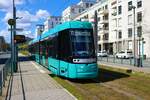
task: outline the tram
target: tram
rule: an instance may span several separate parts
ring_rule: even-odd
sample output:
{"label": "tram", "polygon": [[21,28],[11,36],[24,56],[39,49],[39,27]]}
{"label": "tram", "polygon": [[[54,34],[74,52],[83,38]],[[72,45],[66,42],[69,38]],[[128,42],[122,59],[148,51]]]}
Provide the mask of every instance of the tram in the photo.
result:
{"label": "tram", "polygon": [[29,42],[29,50],[31,54],[35,57],[35,61],[40,64],[48,68],[52,73],[56,75],[74,79],[91,79],[97,77],[98,71],[96,57],[94,44],[93,29],[91,23],[87,22],[75,21],[71,21],[58,25],[52,29],[42,33],[42,35]]}

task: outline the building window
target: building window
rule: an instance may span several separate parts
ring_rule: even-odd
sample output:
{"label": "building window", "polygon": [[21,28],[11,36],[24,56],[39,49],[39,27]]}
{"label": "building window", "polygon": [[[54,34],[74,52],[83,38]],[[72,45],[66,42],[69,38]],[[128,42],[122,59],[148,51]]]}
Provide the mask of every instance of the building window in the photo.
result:
{"label": "building window", "polygon": [[128,37],[132,37],[132,28],[128,28]]}
{"label": "building window", "polygon": [[99,13],[101,10],[101,8],[99,8],[98,11]]}
{"label": "building window", "polygon": [[132,4],[132,1],[129,1],[128,4],[128,11],[132,10],[132,6],[131,8]]}
{"label": "building window", "polygon": [[98,41],[102,40],[101,39],[101,36],[98,36]]}
{"label": "building window", "polygon": [[98,21],[100,21],[100,17],[98,17]]}
{"label": "building window", "polygon": [[119,31],[118,36],[119,39],[123,38],[122,37],[122,31]]}
{"label": "building window", "polygon": [[71,12],[74,13],[74,8],[73,9],[72,7]]}
{"label": "building window", "polygon": [[81,9],[79,9],[79,13],[81,13]]}
{"label": "building window", "polygon": [[93,6],[93,4],[90,4],[90,6]]}
{"label": "building window", "polygon": [[108,40],[108,33],[107,33],[103,35],[103,40]]}
{"label": "building window", "polygon": [[118,14],[121,14],[122,12],[122,6],[118,6]]}
{"label": "building window", "polygon": [[137,15],[137,22],[141,22],[142,20],[142,12],[138,12]]}
{"label": "building window", "polygon": [[121,27],[122,21],[122,19],[120,17],[118,20],[118,26]]}
{"label": "building window", "polygon": [[102,10],[104,10],[104,6],[103,5]]}
{"label": "building window", "polygon": [[104,15],[103,18],[103,20],[108,20],[108,15]]}
{"label": "building window", "polygon": [[90,7],[89,6],[89,3],[86,3],[86,8]]}
{"label": "building window", "polygon": [[142,33],[142,26],[138,26],[140,27],[137,27],[137,33],[138,37],[141,37]]}
{"label": "building window", "polygon": [[105,5],[105,9],[108,9],[108,5]]}
{"label": "building window", "polygon": [[129,25],[132,24],[133,19],[132,21],[132,15],[128,15],[128,23]]}
{"label": "building window", "polygon": [[138,0],[137,4],[137,8],[143,7],[142,6],[142,1],[140,0]]}

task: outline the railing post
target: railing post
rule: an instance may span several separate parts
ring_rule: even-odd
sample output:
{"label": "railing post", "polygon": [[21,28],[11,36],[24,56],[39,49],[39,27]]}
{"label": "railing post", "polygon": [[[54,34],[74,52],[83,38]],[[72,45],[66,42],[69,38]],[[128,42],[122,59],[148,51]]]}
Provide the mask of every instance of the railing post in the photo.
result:
{"label": "railing post", "polygon": [[3,82],[2,75],[2,69],[0,72],[0,96],[2,96],[2,93],[3,83],[2,80]]}
{"label": "railing post", "polygon": [[113,63],[115,63],[115,56],[113,56]]}
{"label": "railing post", "polygon": [[108,56],[107,58],[107,63],[108,61]]}
{"label": "railing post", "polygon": [[123,64],[123,58],[121,58],[121,64]]}

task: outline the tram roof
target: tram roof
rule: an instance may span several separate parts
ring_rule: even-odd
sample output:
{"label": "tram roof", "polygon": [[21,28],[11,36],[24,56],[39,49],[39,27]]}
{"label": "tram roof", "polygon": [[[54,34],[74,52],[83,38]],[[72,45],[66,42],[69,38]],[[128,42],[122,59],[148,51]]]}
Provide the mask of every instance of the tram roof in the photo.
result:
{"label": "tram roof", "polygon": [[93,27],[92,26],[89,22],[73,21],[68,21],[70,22],[66,22],[62,24],[56,26],[56,27],[45,32],[43,32],[41,36],[39,36],[30,42],[30,44],[32,44],[39,41],[40,40],[42,40],[46,38],[54,35],[58,33],[57,32],[67,29],[72,28],[72,29],[75,28],[82,28],[87,29],[85,28],[89,29]]}

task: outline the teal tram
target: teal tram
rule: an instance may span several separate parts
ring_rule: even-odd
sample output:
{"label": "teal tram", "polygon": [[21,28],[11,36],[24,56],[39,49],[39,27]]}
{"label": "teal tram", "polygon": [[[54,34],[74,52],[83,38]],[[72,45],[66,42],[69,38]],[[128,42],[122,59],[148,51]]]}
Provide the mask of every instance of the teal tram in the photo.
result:
{"label": "teal tram", "polygon": [[31,54],[35,57],[35,61],[40,64],[46,67],[54,74],[68,78],[77,79],[91,79],[96,77],[98,73],[98,71],[96,57],[94,45],[93,30],[91,23],[87,22],[75,21],[69,21],[71,22],[66,22],[62,24],[58,25],[52,29],[47,31],[48,32],[43,32],[41,36],[39,36],[33,40],[29,42],[29,50]]}

